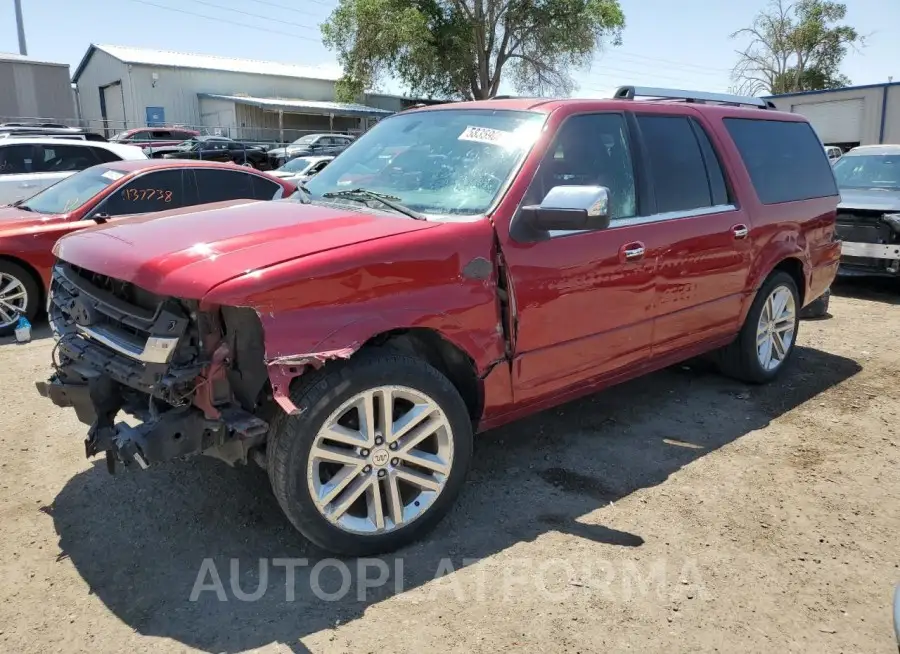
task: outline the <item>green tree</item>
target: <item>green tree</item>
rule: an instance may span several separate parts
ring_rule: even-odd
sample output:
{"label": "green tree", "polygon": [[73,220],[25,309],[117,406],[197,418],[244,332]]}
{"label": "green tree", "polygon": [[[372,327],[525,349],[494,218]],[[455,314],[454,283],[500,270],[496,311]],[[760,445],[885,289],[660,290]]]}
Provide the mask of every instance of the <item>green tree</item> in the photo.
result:
{"label": "green tree", "polygon": [[774,94],[834,88],[848,85],[851,81],[840,73],[840,67],[849,47],[864,46],[864,38],[853,28],[842,23],[846,15],[846,5],[828,0],[800,0],[793,4],[786,4],[781,0],[773,0],[768,9],[757,14],[751,26],[734,32],[730,37],[750,39],[748,45],[738,53],[738,61],[732,72],[735,92],[749,95]]}
{"label": "green tree", "polygon": [[551,94],[568,95],[575,87],[569,71],[587,66],[604,41],[619,45],[625,18],[617,0],[341,0],[322,28],[324,44],[335,51],[345,73],[335,92],[340,100],[348,101],[392,75],[407,85],[413,93],[448,99],[482,99],[496,96],[502,79],[509,79],[518,92],[540,95]]}

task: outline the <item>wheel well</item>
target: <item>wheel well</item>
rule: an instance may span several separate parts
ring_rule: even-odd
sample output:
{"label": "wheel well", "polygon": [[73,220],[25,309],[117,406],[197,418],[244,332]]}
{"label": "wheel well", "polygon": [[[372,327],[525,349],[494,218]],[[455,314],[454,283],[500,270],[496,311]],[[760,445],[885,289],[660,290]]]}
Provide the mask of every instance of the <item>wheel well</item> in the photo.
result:
{"label": "wheel well", "polygon": [[38,288],[39,296],[39,306],[43,308],[46,297],[46,291],[42,277],[32,265],[25,261],[9,255],[0,255],[0,262],[7,262],[18,266],[22,268],[32,276],[33,280]]}
{"label": "wheel well", "polygon": [[412,328],[383,333],[369,340],[367,345],[395,348],[423,359],[447,377],[463,398],[473,422],[480,419],[483,407],[483,392],[477,376],[475,365],[467,353],[445,339],[439,334],[429,329],[419,328]]}
{"label": "wheel well", "polygon": [[774,268],[772,272],[779,271],[783,271],[789,274],[794,280],[797,287],[800,300],[800,306],[803,307],[806,289],[806,285],[802,262],[796,258],[789,258],[782,261]]}

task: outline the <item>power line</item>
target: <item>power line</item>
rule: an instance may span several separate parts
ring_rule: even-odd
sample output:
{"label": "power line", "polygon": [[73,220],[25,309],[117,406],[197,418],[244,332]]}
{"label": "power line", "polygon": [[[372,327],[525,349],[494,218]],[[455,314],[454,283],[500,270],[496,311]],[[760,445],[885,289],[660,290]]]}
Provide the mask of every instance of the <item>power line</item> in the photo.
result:
{"label": "power line", "polygon": [[316,42],[320,42],[322,40],[264,27],[254,26],[221,18],[200,14],[186,10],[170,7],[145,0],[128,0],[128,1],[174,12],[201,18],[213,21],[240,27],[246,29],[261,31],[270,34],[277,34],[293,38]]}
{"label": "power line", "polygon": [[625,52],[613,49],[608,49],[601,53],[601,56],[608,55],[612,56],[615,55],[636,60],[634,63],[642,63],[638,60],[645,60],[651,63],[662,63],[668,66],[672,66],[722,72],[730,72],[731,68],[721,68],[688,63]]}
{"label": "power line", "polygon": [[[259,4],[271,6],[286,11],[291,11],[304,14],[309,13],[305,10],[289,7],[265,0],[250,0],[251,2],[255,2]],[[336,6],[333,4],[327,3],[322,0],[305,0],[317,4],[332,9]]]}
{"label": "power line", "polygon": [[230,11],[242,15],[262,20],[272,21],[284,25],[289,25],[309,30],[318,31],[318,28],[307,25],[264,16],[214,4],[205,0],[192,0],[193,2],[213,8],[221,10]]}

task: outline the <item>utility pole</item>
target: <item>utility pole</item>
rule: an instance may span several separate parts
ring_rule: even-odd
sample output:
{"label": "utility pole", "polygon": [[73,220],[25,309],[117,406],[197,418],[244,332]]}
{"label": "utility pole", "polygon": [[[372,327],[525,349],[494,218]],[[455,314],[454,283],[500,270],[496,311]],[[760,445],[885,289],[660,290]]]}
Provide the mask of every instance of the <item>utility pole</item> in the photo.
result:
{"label": "utility pole", "polygon": [[18,35],[19,49],[19,53],[24,56],[27,56],[27,47],[25,37],[21,0],[14,0],[16,18]]}

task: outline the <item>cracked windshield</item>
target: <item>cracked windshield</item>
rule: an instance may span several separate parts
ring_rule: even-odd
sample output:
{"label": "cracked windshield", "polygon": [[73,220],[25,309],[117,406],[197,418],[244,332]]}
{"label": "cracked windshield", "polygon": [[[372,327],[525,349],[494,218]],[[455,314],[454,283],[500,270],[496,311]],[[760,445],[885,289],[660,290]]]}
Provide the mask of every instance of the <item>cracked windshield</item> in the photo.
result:
{"label": "cracked windshield", "polygon": [[478,110],[448,110],[402,114],[383,121],[361,138],[307,185],[316,200],[326,193],[360,188],[394,197],[405,206],[428,216],[471,216],[483,214],[490,208],[539,135],[545,118],[544,114],[516,111]]}

